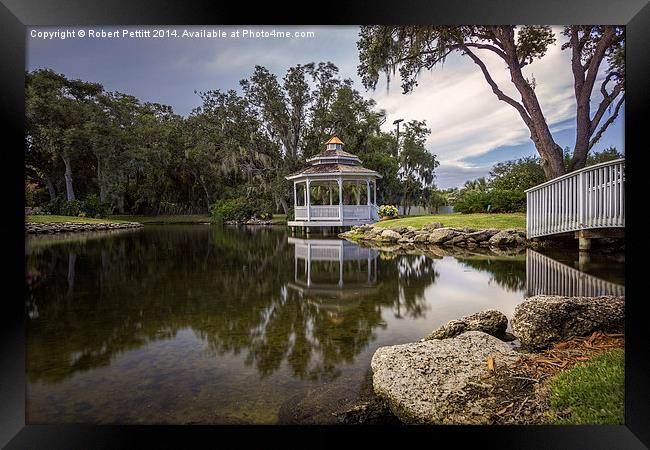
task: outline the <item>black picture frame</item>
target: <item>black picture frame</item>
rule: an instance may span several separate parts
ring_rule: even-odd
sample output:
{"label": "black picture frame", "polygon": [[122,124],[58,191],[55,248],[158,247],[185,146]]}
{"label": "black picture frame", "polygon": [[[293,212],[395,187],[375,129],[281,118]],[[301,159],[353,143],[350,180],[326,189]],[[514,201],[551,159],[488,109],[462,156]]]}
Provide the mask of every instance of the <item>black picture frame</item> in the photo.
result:
{"label": "black picture frame", "polygon": [[[200,1],[125,0],[105,2],[90,2],[82,0],[0,0],[0,46],[3,56],[0,71],[1,112],[5,130],[2,136],[2,218],[0,225],[4,237],[5,285],[2,308],[0,386],[0,443],[7,448],[110,448],[150,446],[154,441],[158,447],[193,447],[189,440],[201,439],[211,447],[242,447],[262,440],[265,446],[274,441],[288,447],[308,447],[346,443],[349,436],[359,434],[365,445],[394,441],[403,445],[418,441],[418,445],[440,445],[440,438],[450,439],[458,444],[472,441],[481,448],[547,448],[632,449],[650,447],[649,351],[644,341],[647,320],[643,314],[644,298],[635,294],[641,289],[641,282],[626,273],[626,290],[629,294],[626,309],[626,387],[625,426],[492,426],[370,427],[244,427],[240,426],[160,427],[153,426],[25,425],[24,245],[24,196],[23,153],[17,150],[24,147],[24,91],[26,27],[47,25],[136,24],[330,24],[347,25],[399,23],[474,24],[625,24],[627,28],[626,48],[627,70],[625,129],[626,157],[632,164],[626,164],[626,205],[634,205],[629,198],[643,197],[643,190],[635,192],[643,166],[641,159],[649,144],[643,140],[646,133],[643,121],[650,116],[650,0],[628,0],[624,2],[609,0],[473,0],[436,2],[412,1],[334,2],[312,3],[303,7],[289,4]],[[637,220],[627,218],[627,241],[635,244]],[[626,253],[627,267],[643,267],[629,247]],[[626,212],[633,217],[641,214],[630,206]]]}

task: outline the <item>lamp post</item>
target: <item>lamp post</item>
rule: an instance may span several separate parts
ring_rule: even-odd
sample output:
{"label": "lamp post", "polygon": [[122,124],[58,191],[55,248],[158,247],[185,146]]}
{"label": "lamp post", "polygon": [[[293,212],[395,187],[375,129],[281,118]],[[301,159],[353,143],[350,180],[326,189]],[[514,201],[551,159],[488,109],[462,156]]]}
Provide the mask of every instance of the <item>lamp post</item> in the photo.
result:
{"label": "lamp post", "polygon": [[399,148],[399,124],[405,119],[398,119],[394,121],[393,124],[396,125],[396,145],[395,154],[396,158],[398,156]]}

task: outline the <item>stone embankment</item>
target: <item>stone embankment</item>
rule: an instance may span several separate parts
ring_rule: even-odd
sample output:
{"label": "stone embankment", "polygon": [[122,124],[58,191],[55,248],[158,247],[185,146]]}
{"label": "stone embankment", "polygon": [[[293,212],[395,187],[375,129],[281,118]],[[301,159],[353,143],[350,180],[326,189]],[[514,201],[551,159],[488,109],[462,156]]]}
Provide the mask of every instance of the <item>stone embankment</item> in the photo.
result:
{"label": "stone embankment", "polygon": [[[495,402],[495,387],[490,381],[490,375],[503,368],[513,367],[524,351],[538,351],[559,341],[596,332],[623,332],[624,312],[624,297],[574,297],[534,296],[516,306],[511,323],[514,336],[506,332],[507,321],[502,313],[493,310],[485,311],[447,323],[419,342],[378,348],[372,358],[373,388],[375,393],[403,423],[448,424],[492,424]],[[506,343],[512,336],[517,340],[513,343]]]}
{"label": "stone embankment", "polygon": [[134,228],[139,228],[144,226],[140,223],[136,222],[112,223],[93,223],[71,222],[49,223],[41,223],[27,222],[25,228],[27,234],[46,234],[61,233],[82,232],[106,230],[112,230]]}
{"label": "stone embankment", "polygon": [[429,246],[462,247],[470,249],[479,248],[523,248],[529,246],[539,246],[540,242],[526,239],[526,231],[519,229],[511,229],[501,230],[494,228],[485,229],[445,227],[440,223],[430,223],[419,229],[412,227],[400,227],[386,228],[369,225],[355,226],[349,231],[339,234],[340,237],[357,241],[370,241],[376,243],[389,243],[408,248],[424,247]]}

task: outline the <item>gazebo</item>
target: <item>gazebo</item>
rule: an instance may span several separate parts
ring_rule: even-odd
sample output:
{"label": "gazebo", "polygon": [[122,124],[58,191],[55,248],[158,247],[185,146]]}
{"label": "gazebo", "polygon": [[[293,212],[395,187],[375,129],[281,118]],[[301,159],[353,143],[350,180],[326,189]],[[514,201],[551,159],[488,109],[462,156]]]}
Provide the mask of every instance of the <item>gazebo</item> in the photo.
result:
{"label": "gazebo", "polygon": [[343,227],[371,223],[378,220],[376,200],[376,180],[382,176],[375,171],[362,167],[358,157],[343,150],[343,142],[334,135],[326,144],[325,150],[306,160],[310,165],[304,169],[285,178],[294,181],[294,204],[295,218],[287,224],[292,227]]}

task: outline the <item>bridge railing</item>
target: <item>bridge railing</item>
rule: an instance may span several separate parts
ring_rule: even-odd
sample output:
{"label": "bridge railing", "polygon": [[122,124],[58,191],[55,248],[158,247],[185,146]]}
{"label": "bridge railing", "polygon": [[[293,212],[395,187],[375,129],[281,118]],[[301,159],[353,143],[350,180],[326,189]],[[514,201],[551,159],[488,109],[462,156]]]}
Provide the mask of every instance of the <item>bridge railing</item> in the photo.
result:
{"label": "bridge railing", "polygon": [[529,238],[587,229],[625,227],[624,185],[625,159],[619,159],[583,168],[546,182],[527,190],[527,234]]}

